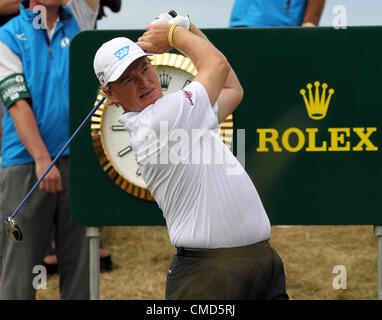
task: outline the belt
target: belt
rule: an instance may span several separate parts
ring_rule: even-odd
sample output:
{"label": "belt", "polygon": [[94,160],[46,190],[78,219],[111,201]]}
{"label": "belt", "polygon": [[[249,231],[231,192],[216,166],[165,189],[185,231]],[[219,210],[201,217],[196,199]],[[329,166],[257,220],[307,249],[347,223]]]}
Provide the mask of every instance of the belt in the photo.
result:
{"label": "belt", "polygon": [[193,248],[177,247],[177,255],[187,257],[210,257],[218,255],[221,256],[235,256],[244,255],[252,253],[256,250],[267,247],[269,247],[269,239],[262,241],[250,245],[237,247],[223,248],[212,249],[200,248]]}

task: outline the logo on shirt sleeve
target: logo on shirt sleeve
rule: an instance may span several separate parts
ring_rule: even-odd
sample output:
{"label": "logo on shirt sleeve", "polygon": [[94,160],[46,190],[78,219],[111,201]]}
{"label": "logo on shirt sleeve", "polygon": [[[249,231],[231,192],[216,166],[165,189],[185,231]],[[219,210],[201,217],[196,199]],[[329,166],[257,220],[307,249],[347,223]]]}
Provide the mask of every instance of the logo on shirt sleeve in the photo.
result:
{"label": "logo on shirt sleeve", "polygon": [[14,74],[0,81],[0,97],[6,107],[8,108],[12,105],[17,101],[21,99],[26,99],[31,97],[25,79],[24,75],[20,73],[21,74]]}
{"label": "logo on shirt sleeve", "polygon": [[182,90],[184,95],[189,101],[192,106],[194,105],[192,99],[191,100],[192,96],[192,92],[190,91],[188,91]]}

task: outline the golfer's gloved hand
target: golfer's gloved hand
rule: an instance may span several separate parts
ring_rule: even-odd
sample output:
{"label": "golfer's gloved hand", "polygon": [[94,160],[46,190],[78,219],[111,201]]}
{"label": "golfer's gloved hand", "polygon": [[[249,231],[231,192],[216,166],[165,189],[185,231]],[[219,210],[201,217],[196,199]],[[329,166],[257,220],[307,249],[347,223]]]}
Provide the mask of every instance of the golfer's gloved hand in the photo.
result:
{"label": "golfer's gloved hand", "polygon": [[191,22],[189,17],[188,15],[186,16],[176,16],[176,17],[169,20],[168,23],[172,24],[176,24],[183,28],[187,30],[189,30]]}
{"label": "golfer's gloved hand", "polygon": [[161,13],[157,18],[153,20],[150,24],[165,23],[167,23],[170,19],[174,18],[168,13]]}
{"label": "golfer's gloved hand", "polygon": [[183,28],[187,30],[189,30],[190,26],[190,19],[188,15],[186,16],[181,16],[177,15],[176,17],[171,16],[169,13],[161,13],[157,18],[153,20],[150,24],[163,23],[167,23],[165,22],[172,24],[176,24]]}

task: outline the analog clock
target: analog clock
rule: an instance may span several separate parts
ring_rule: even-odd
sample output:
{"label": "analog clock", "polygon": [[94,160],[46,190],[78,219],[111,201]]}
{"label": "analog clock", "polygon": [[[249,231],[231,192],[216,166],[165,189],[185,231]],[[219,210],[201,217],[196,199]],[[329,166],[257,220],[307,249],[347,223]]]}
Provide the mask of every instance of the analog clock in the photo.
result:
{"label": "analog clock", "polygon": [[[124,130],[123,125],[119,124],[118,119],[123,112],[122,108],[115,105],[106,105],[102,104],[92,117],[91,122],[91,133],[93,145],[98,159],[101,166],[105,172],[114,183],[123,190],[139,198],[152,201],[154,200],[148,190],[139,170],[138,165],[135,160],[134,153],[130,144],[128,133]],[[176,54],[164,53],[165,54],[150,56],[151,63],[155,66],[162,89],[164,94],[180,90],[191,82],[197,72],[191,60],[183,55]],[[226,145],[230,148],[231,146],[233,134],[233,119],[231,114],[225,121],[220,124],[220,135]],[[95,105],[104,96],[100,90]]]}

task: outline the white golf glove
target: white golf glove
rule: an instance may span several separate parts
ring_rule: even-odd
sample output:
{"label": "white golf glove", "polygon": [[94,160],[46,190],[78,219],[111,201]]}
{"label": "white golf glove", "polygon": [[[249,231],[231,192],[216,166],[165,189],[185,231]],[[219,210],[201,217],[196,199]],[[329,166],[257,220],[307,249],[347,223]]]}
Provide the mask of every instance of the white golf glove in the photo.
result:
{"label": "white golf glove", "polygon": [[190,26],[190,19],[188,15],[186,16],[177,16],[169,20],[168,23],[172,24],[176,24],[183,28],[187,30],[189,30]]}
{"label": "white golf glove", "polygon": [[[161,13],[157,18],[153,20],[150,24],[163,23],[167,23],[165,22],[172,24],[176,24],[183,28],[187,30],[189,30],[190,26],[190,19],[188,15],[186,16],[178,16],[178,15],[174,17],[168,13]],[[171,10],[173,11],[173,15],[176,14],[175,11]]]}
{"label": "white golf glove", "polygon": [[170,19],[174,18],[168,13],[161,13],[157,18],[153,20],[150,24],[165,23],[167,23]]}

